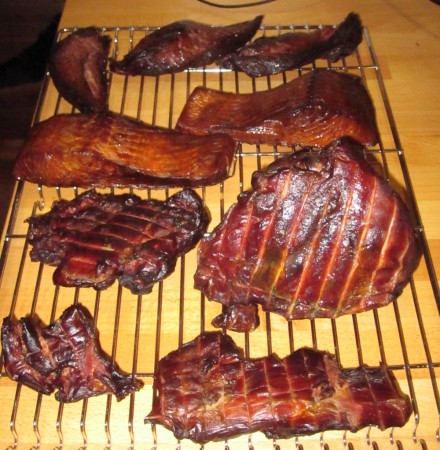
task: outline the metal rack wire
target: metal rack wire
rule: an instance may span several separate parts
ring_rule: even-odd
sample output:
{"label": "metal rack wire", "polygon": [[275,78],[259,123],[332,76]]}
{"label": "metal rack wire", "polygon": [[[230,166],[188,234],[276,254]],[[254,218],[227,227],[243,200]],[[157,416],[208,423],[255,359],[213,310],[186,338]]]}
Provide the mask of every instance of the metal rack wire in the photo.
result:
{"label": "metal rack wire", "polygon": [[[358,433],[325,432],[317,436],[301,437],[285,442],[270,442],[256,435],[235,439],[225,443],[207,444],[210,448],[278,448],[347,447],[420,446],[427,449],[427,440],[440,443],[439,419],[440,415],[438,333],[439,288],[405,158],[378,62],[369,33],[365,28],[363,42],[355,54],[336,64],[320,62],[295,71],[256,80],[240,74],[211,67],[166,76],[129,78],[108,73],[110,108],[152,124],[172,127],[185,100],[197,84],[235,92],[253,92],[274,87],[317,67],[354,73],[362,77],[367,85],[375,103],[381,135],[380,143],[365,153],[374,166],[406,199],[413,214],[423,251],[421,265],[398,301],[380,310],[336,319],[287,322],[269,313],[262,314],[262,325],[258,331],[235,338],[249,357],[276,352],[282,355],[302,345],[329,350],[343,366],[378,365],[380,361],[394,371],[403,390],[410,395],[414,413],[408,424],[402,429],[383,432],[370,428]],[[9,380],[2,369],[0,383],[6,418],[0,421],[1,441],[9,442],[9,447],[105,448],[116,447],[178,448],[192,446],[189,442],[178,442],[164,429],[143,425],[143,418],[151,407],[153,373],[160,357],[206,329],[219,306],[209,302],[191,286],[195,263],[195,251],[181,258],[173,274],[155,287],[151,294],[135,297],[116,285],[104,291],[55,287],[51,281],[52,268],[29,261],[25,219],[49,208],[52,201],[77,195],[78,189],[54,189],[17,182],[3,243],[0,264],[0,312],[4,315],[38,314],[46,323],[55,320],[66,306],[80,302],[88,307],[100,332],[101,343],[112,359],[128,372],[145,380],[146,388],[117,404],[111,396],[89,399],[74,405],[64,405]],[[242,144],[239,148],[234,176],[218,185],[199,190],[212,214],[212,228],[219,222],[238,194],[249,187],[251,173],[286,153],[296,149]],[[153,27],[102,27],[101,32],[113,38],[112,57],[123,55],[144,35],[152,31]],[[58,95],[47,73],[35,114],[34,123],[61,112],[75,112]],[[320,25],[263,26],[259,33],[268,35],[294,31],[309,32]],[[140,195],[157,198],[168,197],[172,190],[157,191],[145,190]],[[58,39],[62,39],[74,29],[60,30]],[[422,387],[419,379],[429,380]]]}

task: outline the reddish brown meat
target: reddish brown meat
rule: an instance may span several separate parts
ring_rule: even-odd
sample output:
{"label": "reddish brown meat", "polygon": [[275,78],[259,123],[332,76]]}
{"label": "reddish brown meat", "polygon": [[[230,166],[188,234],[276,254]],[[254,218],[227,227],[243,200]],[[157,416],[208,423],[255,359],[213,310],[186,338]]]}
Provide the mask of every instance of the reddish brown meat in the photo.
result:
{"label": "reddish brown meat", "polygon": [[188,438],[198,443],[223,440],[247,433],[261,431],[269,438],[284,438],[323,431],[344,429],[354,431],[372,424],[382,429],[404,425],[411,414],[411,405],[408,397],[401,392],[395,378],[385,367],[345,369],[339,368],[334,357],[328,353],[305,348],[301,349],[282,359],[274,355],[262,358],[245,360],[243,353],[234,343],[230,337],[220,333],[207,332],[164,357],[159,363],[154,385],[157,390],[152,409],[146,419],[147,423],[160,424],[171,430],[178,439]]}
{"label": "reddish brown meat", "polygon": [[108,110],[106,68],[110,43],[110,38],[100,34],[96,28],[91,27],[76,31],[55,45],[51,53],[49,61],[49,71],[55,86],[64,98],[83,113],[100,112]]}
{"label": "reddish brown meat", "polygon": [[[364,160],[361,146],[347,137],[316,153],[305,150],[279,159],[264,170],[255,172],[252,181],[253,189],[240,195],[223,220],[200,244],[195,284],[207,297],[235,310],[217,318],[215,324],[227,327],[242,306],[261,304],[264,310],[277,313],[288,319],[323,317],[333,318],[343,314],[357,313],[386,305],[400,294],[419,261],[419,252],[409,211],[399,196]],[[243,313],[242,324],[235,323],[235,329],[248,330],[254,326],[256,309]]]}
{"label": "reddish brown meat", "polygon": [[324,146],[343,136],[350,136],[366,145],[375,145],[378,140],[378,133],[372,101],[360,78],[356,76],[327,70],[316,70],[273,89],[249,94],[237,94],[222,92],[201,87],[197,87],[190,96],[178,120],[176,128],[189,133],[201,135],[220,133],[228,134],[237,141],[253,144],[286,145],[313,145]]}
{"label": "reddish brown meat", "polygon": [[189,68],[196,68],[211,64],[228,54],[238,49],[253,37],[260,25],[263,17],[259,16],[252,20],[227,26],[213,26],[191,21],[178,21],[160,28],[144,38],[120,61],[111,61],[110,67],[113,72],[131,75],[158,75],[179,72]]}
{"label": "reddish brown meat", "polygon": [[93,396],[109,393],[113,394],[120,400],[132,392],[139,390],[143,385],[142,381],[120,371],[102,351],[92,326],[92,321],[86,309],[80,306],[72,306],[65,310],[58,320],[45,327],[38,318],[31,316],[18,320],[8,317],[4,319],[2,329],[2,353],[7,375],[12,379],[22,383],[37,391],[48,395],[57,390],[55,397],[62,402],[73,402]]}
{"label": "reddish brown meat", "polygon": [[229,55],[220,63],[221,67],[245,72],[250,76],[259,77],[259,76],[275,74],[286,70],[295,69],[313,62],[317,59],[324,59],[333,62],[351,54],[362,41],[363,30],[360,18],[357,14],[351,12],[337,28],[326,27],[310,32],[290,32],[276,36],[262,37],[243,47],[236,52]]}
{"label": "reddish brown meat", "polygon": [[32,246],[31,257],[33,261],[40,261],[56,267],[53,277],[55,285],[91,287],[103,290],[116,280],[136,294],[144,294],[150,292],[154,284],[169,275],[174,269],[178,257],[192,249],[202,237],[209,223],[209,217],[201,199],[194,191],[186,190],[176,193],[164,202],[157,200],[144,200],[133,194],[116,195],[110,194],[100,194],[91,189],[70,201],[58,201],[48,213],[28,219],[29,223],[28,240]]}
{"label": "reddish brown meat", "polygon": [[70,187],[97,187],[120,186],[143,187],[199,187],[218,183],[232,174],[236,145],[230,137],[223,135],[201,137],[180,133],[173,130],[151,126],[113,113],[95,115],[57,115],[36,125],[24,145],[15,164],[14,171],[15,176],[33,182],[49,186]]}

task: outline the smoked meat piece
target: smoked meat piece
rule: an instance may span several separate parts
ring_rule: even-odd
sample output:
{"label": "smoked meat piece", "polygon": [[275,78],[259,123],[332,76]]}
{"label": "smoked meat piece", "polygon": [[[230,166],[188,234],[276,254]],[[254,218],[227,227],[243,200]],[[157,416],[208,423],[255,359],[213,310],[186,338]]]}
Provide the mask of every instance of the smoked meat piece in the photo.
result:
{"label": "smoked meat piece", "polygon": [[110,46],[110,36],[101,35],[96,28],[90,27],[76,31],[54,45],[49,60],[49,71],[55,86],[63,98],[84,113],[96,113],[108,110],[106,68]]}
{"label": "smoked meat piece", "polygon": [[175,22],[160,28],[145,37],[120,61],[111,60],[110,69],[117,73],[131,75],[159,75],[179,72],[189,68],[196,68],[208,65],[220,59],[241,47],[254,36],[261,24],[263,16],[258,16],[252,20],[226,26],[212,26],[187,20]]}
{"label": "smoked meat piece", "polygon": [[264,310],[279,314],[288,319],[334,318],[344,314],[358,313],[386,305],[400,294],[418,264],[420,253],[412,221],[408,209],[400,197],[385,180],[378,176],[364,158],[362,146],[349,138],[345,138],[318,152],[305,150],[278,159],[264,170],[253,172],[252,189],[239,195],[238,202],[231,207],[222,221],[199,245],[195,284],[208,298],[236,309],[215,319],[216,326],[227,326],[232,320],[236,331],[246,331],[252,328],[252,311],[243,314],[241,328],[233,318],[241,307],[260,304]]}
{"label": "smoked meat piece", "polygon": [[333,356],[326,352],[303,348],[282,359],[273,354],[266,357],[246,360],[242,350],[238,348],[230,337],[219,332],[205,332],[160,360],[154,383],[157,393],[153,400],[152,410],[146,418],[146,422],[163,425],[174,433],[177,439],[188,438],[200,444],[228,439],[247,433],[261,431],[270,439],[288,438],[298,435],[308,435],[327,430],[349,430],[354,432],[369,425],[374,425],[383,430],[389,427],[404,426],[411,413],[411,405],[408,397],[401,392],[393,374],[383,366],[376,368],[362,367],[351,369],[341,369]]}
{"label": "smoked meat piece", "polygon": [[375,117],[375,111],[370,97],[360,77],[328,70],[314,70],[289,82],[269,90],[245,94],[228,93],[202,87],[197,87],[189,97],[175,127],[179,130],[198,135],[225,133],[237,141],[251,144],[321,146],[327,145],[332,141],[348,135],[366,145],[376,145],[379,135]]}
{"label": "smoked meat piece", "polygon": [[167,276],[174,270],[177,258],[192,249],[202,237],[209,223],[209,216],[200,197],[192,190],[179,191],[165,201],[153,200],[144,200],[133,194],[100,194],[91,189],[69,201],[63,200],[55,203],[51,211],[42,215],[29,218],[28,241],[33,247],[30,253],[32,261],[38,261],[57,267],[53,275],[54,284],[64,286],[93,287],[97,289],[105,289],[117,279],[134,294],[145,294],[150,292],[154,284]]}
{"label": "smoked meat piece", "polygon": [[148,125],[138,121],[112,113],[94,115],[56,115],[34,126],[19,155],[14,168],[14,173],[18,178],[47,186],[70,187],[96,187],[121,186],[158,188],[169,187],[195,187],[216,184],[232,174],[236,145],[232,139],[226,135],[209,136],[201,137],[180,133],[173,130]]}
{"label": "smoked meat piece", "polygon": [[256,77],[274,74],[287,70],[299,68],[318,59],[323,59],[334,62],[351,54],[362,41],[363,29],[360,17],[354,13],[350,13],[336,28],[328,26],[309,32],[290,32],[275,36],[261,37],[224,58],[220,63],[222,67],[244,72],[250,76]]}
{"label": "smoked meat piece", "polygon": [[86,309],[78,304],[66,309],[58,320],[45,327],[39,319],[33,316],[28,316],[18,320],[8,317],[4,319],[2,329],[2,342],[3,356],[6,373],[10,378],[42,393],[48,395],[55,391],[56,400],[63,402],[73,402],[93,396],[113,393],[119,401],[129,394],[140,389],[143,385],[142,381],[120,371],[102,351],[93,328],[93,323]]}

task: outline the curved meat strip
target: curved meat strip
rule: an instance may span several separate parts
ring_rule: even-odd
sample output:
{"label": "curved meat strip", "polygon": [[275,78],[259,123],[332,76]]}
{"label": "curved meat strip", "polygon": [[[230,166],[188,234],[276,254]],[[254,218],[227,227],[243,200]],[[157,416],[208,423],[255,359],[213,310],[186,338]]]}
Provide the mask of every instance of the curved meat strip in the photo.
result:
{"label": "curved meat strip", "polygon": [[278,36],[262,37],[243,47],[236,52],[225,57],[219,64],[222,67],[244,72],[250,76],[256,77],[274,74],[287,70],[299,68],[318,59],[323,59],[334,62],[351,54],[362,41],[363,29],[359,15],[351,12],[336,28],[330,27],[325,27],[309,33],[303,32],[294,32],[284,33]]}
{"label": "curved meat strip", "polygon": [[150,292],[155,284],[173,272],[178,257],[192,249],[198,242],[206,231],[210,218],[201,198],[193,191],[188,189],[176,193],[164,201],[151,199],[145,200],[133,194],[100,194],[93,190],[87,191],[69,201],[63,200],[56,202],[49,213],[27,219],[29,223],[28,239],[33,248],[30,253],[32,261],[39,261],[57,267],[52,278],[55,284],[65,286],[92,287],[96,289],[105,289],[118,279],[121,285],[128,288],[135,294],[145,294]]}
{"label": "curved meat strip", "polygon": [[84,113],[108,111],[108,89],[106,75],[106,69],[110,44],[109,36],[101,35],[96,28],[90,27],[84,29],[80,29],[59,42],[54,46],[49,59],[49,70],[54,84],[61,95],[70,103]]}
{"label": "curved meat strip", "polygon": [[226,26],[213,26],[191,21],[178,21],[162,27],[143,38],[121,61],[110,60],[110,68],[113,72],[130,75],[158,75],[179,72],[189,68],[195,68],[209,65],[241,47],[254,36],[261,24],[263,16],[257,16],[253,20]]}

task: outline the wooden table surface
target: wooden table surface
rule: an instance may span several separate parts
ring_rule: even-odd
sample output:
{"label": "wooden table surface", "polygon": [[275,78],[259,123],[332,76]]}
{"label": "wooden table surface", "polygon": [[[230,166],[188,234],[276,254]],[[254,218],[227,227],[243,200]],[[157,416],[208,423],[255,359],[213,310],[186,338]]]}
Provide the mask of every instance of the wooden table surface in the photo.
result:
{"label": "wooden table surface", "polygon": [[[144,373],[145,388],[139,393],[119,403],[105,396],[72,405],[60,405],[52,398],[42,397],[25,387],[18,387],[5,377],[0,378],[0,395],[4,405],[0,420],[0,446],[78,448],[85,445],[89,448],[126,448],[133,446],[140,448],[198,448],[188,441],[178,444],[171,434],[158,427],[156,442],[149,426],[142,423],[151,403],[151,388],[155,359],[195,336],[203,328],[210,329],[210,320],[218,311],[218,304],[201,304],[200,295],[192,287],[192,276],[195,266],[194,252],[177,265],[176,272],[150,295],[137,298],[114,286],[98,295],[93,290],[55,289],[51,282],[51,269],[30,262],[23,237],[27,229],[24,221],[32,212],[35,203],[40,197],[35,186],[25,184],[19,199],[18,211],[3,239],[3,270],[0,287],[0,312],[6,317],[12,310],[17,317],[35,311],[46,322],[59,315],[63,309],[75,301],[83,302],[92,312],[99,312],[96,321],[103,347],[124,370]],[[340,22],[349,11],[358,11],[371,38],[400,140],[396,143],[389,125],[383,125],[384,148],[403,150],[434,269],[440,270],[440,91],[438,84],[440,73],[440,7],[427,0],[379,0],[342,2],[335,0],[279,0],[259,6],[235,8],[218,8],[193,0],[130,0],[67,0],[59,29],[93,25],[109,28],[135,26],[161,26],[180,19],[188,19],[213,24],[226,24],[242,21],[263,13],[265,25],[333,24]],[[357,433],[327,432],[322,435],[299,438],[296,443],[308,449],[328,444],[330,448],[343,447],[350,441],[356,448],[371,448],[373,441],[381,448],[395,448],[397,440],[406,448],[438,448],[440,351],[439,315],[425,258],[415,275],[413,285],[407,287],[397,303],[375,311],[335,320],[296,321],[290,329],[282,318],[270,316],[271,348],[282,356],[293,346],[308,345],[338,353],[343,366],[353,366],[361,361],[374,366],[385,356],[404,391],[412,396],[415,413],[404,428],[384,432],[371,428]],[[114,77],[110,103],[122,112],[149,121],[148,93],[154,90],[154,81],[125,80]],[[186,79],[177,76],[160,82],[159,113],[153,118],[157,124],[171,126],[185,98]],[[247,343],[250,356],[268,354],[267,319],[261,328],[252,334],[248,341],[240,336],[234,336],[240,346]],[[57,91],[49,84],[36,119],[41,120],[57,112],[70,111],[66,103],[57,104]],[[273,442],[256,433],[249,442],[247,436],[229,441],[229,448],[243,448],[251,443],[256,450],[273,448]],[[403,186],[404,180],[397,153],[388,155],[390,181]],[[214,226],[224,212],[218,205],[219,192],[208,188],[204,194],[213,216]],[[223,186],[224,210],[234,201],[239,191],[237,177]],[[375,77],[366,75],[374,100],[383,100]],[[58,195],[57,191],[42,188],[46,209]],[[169,101],[170,84],[177,93],[170,120]],[[243,168],[246,182],[255,166],[245,160]],[[378,109],[379,121],[386,122],[386,107],[382,104]],[[122,30],[119,51],[123,54],[128,33]],[[276,443],[283,449],[296,445],[293,441]],[[140,91],[144,97],[145,113],[137,99]],[[205,447],[222,449],[226,444],[219,442]],[[203,82],[203,77],[194,73],[192,83]],[[217,0],[225,4],[236,3],[229,0]],[[225,87],[229,86],[226,74]]]}

